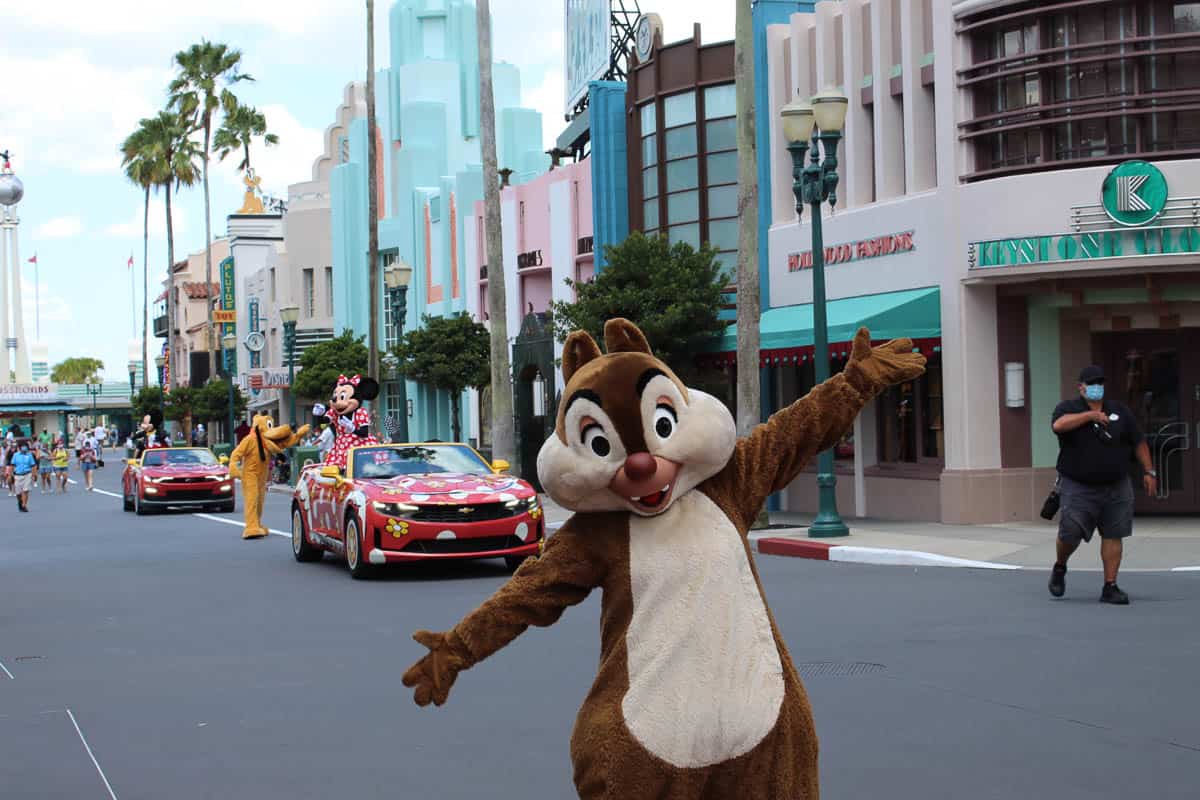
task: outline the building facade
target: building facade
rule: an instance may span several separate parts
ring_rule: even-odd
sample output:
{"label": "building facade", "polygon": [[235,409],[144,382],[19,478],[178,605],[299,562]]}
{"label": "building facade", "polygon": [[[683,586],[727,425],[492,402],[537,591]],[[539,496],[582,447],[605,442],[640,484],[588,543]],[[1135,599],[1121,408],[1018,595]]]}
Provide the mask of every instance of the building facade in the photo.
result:
{"label": "building facade", "polygon": [[[465,0],[397,0],[390,9],[387,30],[390,39],[391,67],[379,70],[376,80],[378,176],[378,209],[380,317],[379,341],[384,348],[394,345],[397,334],[383,288],[382,269],[402,261],[414,270],[406,296],[405,330],[421,323],[422,318],[466,311],[477,280],[466,254],[466,218],[483,194],[479,133],[479,72],[474,4]],[[366,120],[356,118],[339,144],[339,163],[331,170],[334,326],[366,335],[369,318],[368,253]],[[510,182],[516,186],[543,172],[549,163],[542,146],[541,114],[520,105],[520,75],[514,66],[496,62],[493,74],[499,168],[511,171]],[[384,413],[409,414],[409,437],[418,440],[451,437],[450,402],[460,402],[462,420],[476,420],[469,397],[455,398],[410,380],[406,392],[412,409],[396,407],[399,396],[397,378],[384,374],[380,402]]]}
{"label": "building facade", "polygon": [[[849,0],[824,3],[766,30],[768,103],[758,106],[758,128],[769,130],[772,183],[768,266],[770,309],[764,303],[762,363],[775,408],[811,386],[811,234],[808,208],[798,225],[791,188],[792,165],[778,113],[789,100],[840,86],[850,99],[839,161],[838,213],[823,216],[831,352],[842,360],[855,327],[866,323],[877,338],[911,335],[930,360],[925,377],[885,393],[861,414],[852,437],[838,447],[839,506],[845,514],[958,522],[1032,520],[1053,481],[1057,444],[1048,424],[1054,404],[1075,394],[1075,375],[1093,361],[1109,370],[1109,391],[1138,414],[1163,478],[1159,498],[1138,498],[1139,511],[1200,511],[1196,456],[1198,367],[1185,343],[1191,327],[1200,326],[1200,232],[1193,199],[1200,193],[1197,99],[1200,6],[1163,1],[1046,4],[989,0]],[[803,511],[817,506],[812,474],[799,478],[784,494],[783,507]]]}
{"label": "building facade", "polygon": [[[206,271],[205,250],[200,250],[173,264],[171,281],[164,281],[164,288],[155,301],[154,333],[157,338],[167,339],[167,291],[174,291],[173,306],[174,314],[171,353],[167,352],[166,340],[159,351],[167,355],[167,385],[203,386],[209,378],[207,335],[208,308],[218,302],[220,294],[220,263],[230,255],[230,241],[227,236],[214,239],[210,249],[214,281],[206,285]],[[220,325],[215,337],[220,338]],[[220,348],[219,341],[213,347]]]}

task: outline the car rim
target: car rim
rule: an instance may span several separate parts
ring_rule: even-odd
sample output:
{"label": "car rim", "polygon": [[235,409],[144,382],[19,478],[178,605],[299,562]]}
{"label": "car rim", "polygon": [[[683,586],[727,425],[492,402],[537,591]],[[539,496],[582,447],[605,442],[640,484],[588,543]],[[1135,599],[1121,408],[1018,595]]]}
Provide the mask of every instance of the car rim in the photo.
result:
{"label": "car rim", "polygon": [[356,523],[352,521],[347,523],[345,545],[348,565],[352,568],[356,568],[358,564],[358,532]]}
{"label": "car rim", "polygon": [[302,548],[303,540],[303,534],[302,521],[299,509],[294,509],[292,519],[292,540],[294,553],[299,554]]}

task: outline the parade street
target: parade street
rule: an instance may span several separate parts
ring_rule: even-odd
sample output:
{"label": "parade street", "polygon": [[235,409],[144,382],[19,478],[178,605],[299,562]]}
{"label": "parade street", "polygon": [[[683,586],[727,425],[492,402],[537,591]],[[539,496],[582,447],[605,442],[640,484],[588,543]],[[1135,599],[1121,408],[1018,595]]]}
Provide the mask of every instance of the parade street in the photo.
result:
{"label": "parade street", "polygon": [[[174,513],[140,517],[122,512],[119,497],[73,487],[67,496],[33,496],[28,516],[4,507],[0,551],[0,796],[7,798],[247,798],[565,798],[573,796],[568,747],[574,716],[596,671],[599,601],[595,594],[549,629],[531,630],[497,655],[461,675],[445,707],[419,709],[399,678],[422,651],[409,637],[416,628],[447,629],[507,579],[501,561],[390,571],[371,581],[354,581],[331,555],[319,564],[296,563],[285,535],[242,542],[239,517]],[[1200,653],[1195,624],[1200,585],[1194,574],[1136,573],[1124,581],[1136,602],[1123,608],[1097,604],[1095,573],[1069,574],[1066,600],[1049,600],[1045,572],[862,566],[759,555],[767,597],[809,689],[820,737],[824,798],[1194,797],[1200,769],[1200,689],[1194,677]],[[266,523],[281,534],[287,529],[287,496],[270,495]],[[99,470],[98,490],[116,491],[119,469]]]}

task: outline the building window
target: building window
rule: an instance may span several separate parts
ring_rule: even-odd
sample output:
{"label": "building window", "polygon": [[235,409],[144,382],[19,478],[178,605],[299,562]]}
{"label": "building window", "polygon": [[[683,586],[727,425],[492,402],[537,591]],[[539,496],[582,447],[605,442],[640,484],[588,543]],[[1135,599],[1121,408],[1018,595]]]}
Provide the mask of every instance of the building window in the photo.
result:
{"label": "building window", "polygon": [[878,441],[878,459],[881,464],[896,463],[944,463],[944,448],[941,353],[935,353],[928,360],[925,374],[916,380],[890,387],[881,394],[877,401]]}
{"label": "building window", "polygon": [[272,267],[269,271],[269,295],[273,303],[277,300],[276,270]]}
{"label": "building window", "polygon": [[334,295],[333,270],[331,266],[324,267],[325,285],[325,315],[329,317],[333,317],[333,299]]}
{"label": "building window", "polygon": [[704,240],[720,253],[720,259],[728,267],[736,263],[738,231],[737,220],[737,188],[738,170],[736,146],[736,89],[734,83],[706,87],[703,94],[705,129],[705,188],[707,196],[707,216]]}
{"label": "building window", "polygon": [[315,316],[316,308],[314,269],[307,268],[302,271],[304,306],[305,319],[311,319]]}
{"label": "building window", "polygon": [[400,379],[395,380],[390,380],[385,383],[386,388],[384,408],[384,414],[394,414],[398,420],[402,414],[406,414],[407,409],[401,409],[400,404]]}

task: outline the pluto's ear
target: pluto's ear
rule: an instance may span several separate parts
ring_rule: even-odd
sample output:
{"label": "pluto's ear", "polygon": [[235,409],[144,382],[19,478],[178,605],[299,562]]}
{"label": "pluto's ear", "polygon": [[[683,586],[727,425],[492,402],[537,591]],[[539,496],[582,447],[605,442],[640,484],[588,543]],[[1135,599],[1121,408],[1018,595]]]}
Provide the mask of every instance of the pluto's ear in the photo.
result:
{"label": "pluto's ear", "polygon": [[578,330],[570,333],[564,344],[562,356],[562,366],[564,383],[568,383],[575,372],[584,365],[601,355],[599,348],[594,339],[585,331]]}
{"label": "pluto's ear", "polygon": [[604,329],[606,352],[610,353],[625,352],[638,352],[652,355],[651,349],[644,335],[636,325],[624,318],[614,318],[607,321]]}

